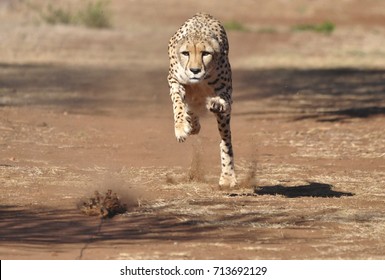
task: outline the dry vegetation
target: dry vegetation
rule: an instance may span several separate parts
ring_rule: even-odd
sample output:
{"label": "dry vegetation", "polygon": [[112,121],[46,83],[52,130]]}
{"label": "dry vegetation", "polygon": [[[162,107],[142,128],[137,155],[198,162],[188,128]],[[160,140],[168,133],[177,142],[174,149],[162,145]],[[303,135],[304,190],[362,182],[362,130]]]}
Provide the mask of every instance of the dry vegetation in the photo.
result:
{"label": "dry vegetation", "polygon": [[[184,145],[176,143],[173,135],[171,109],[166,85],[167,63],[166,47],[168,38],[185,19],[196,11],[196,1],[187,1],[182,8],[172,0],[162,1],[110,1],[105,8],[110,12],[111,26],[106,29],[89,28],[81,24],[47,23],[35,7],[48,8],[49,1],[0,1],[0,14],[6,21],[0,28],[0,202],[0,259],[333,259],[383,259],[385,250],[385,137],[385,107],[384,4],[380,1],[304,1],[246,1],[241,5],[226,1],[209,1],[199,4],[199,9],[213,13],[228,25],[234,80],[234,100],[233,133],[240,187],[224,191],[217,186],[219,171],[217,134],[214,120],[209,115],[203,119],[201,136],[189,139]],[[84,201],[89,210],[95,206],[98,214],[105,205],[96,202],[95,191],[110,198],[116,206],[127,205],[127,211],[108,220],[83,215],[76,205]],[[51,11],[60,9],[76,14],[84,8],[80,1],[58,1]],[[325,22],[331,22],[334,28],[330,34],[315,31]],[[298,26],[314,27],[301,32],[293,31]],[[119,202],[107,193],[109,189],[118,194]]]}

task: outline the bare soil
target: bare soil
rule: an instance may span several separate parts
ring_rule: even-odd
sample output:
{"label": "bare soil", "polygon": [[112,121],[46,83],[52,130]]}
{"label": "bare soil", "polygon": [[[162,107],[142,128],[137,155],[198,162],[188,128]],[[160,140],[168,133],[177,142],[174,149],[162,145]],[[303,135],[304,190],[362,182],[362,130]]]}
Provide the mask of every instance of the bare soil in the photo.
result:
{"label": "bare soil", "polygon": [[[195,1],[130,1],[109,1],[114,27],[102,31],[79,26],[49,25],[42,22],[36,9],[22,0],[0,2],[0,15],[3,19],[0,30],[0,259],[385,259],[385,59],[385,3],[378,1],[304,1],[205,1],[199,4]],[[203,119],[200,136],[191,136],[185,144],[177,143],[173,134],[172,110],[166,81],[168,60],[166,51],[168,39],[183,21],[198,11],[210,12],[223,22],[235,20],[247,27],[245,31],[228,30],[234,85],[234,104],[232,126],[235,156],[240,186],[234,189],[219,189],[219,137],[214,118],[209,114]],[[97,192],[104,193],[110,188],[127,207],[127,212],[107,218],[85,215],[78,207]],[[294,32],[291,27],[300,23],[318,24],[326,20],[336,23],[336,30],[330,35],[314,32]],[[77,10],[80,1],[54,1]],[[48,1],[29,1],[41,8]]]}

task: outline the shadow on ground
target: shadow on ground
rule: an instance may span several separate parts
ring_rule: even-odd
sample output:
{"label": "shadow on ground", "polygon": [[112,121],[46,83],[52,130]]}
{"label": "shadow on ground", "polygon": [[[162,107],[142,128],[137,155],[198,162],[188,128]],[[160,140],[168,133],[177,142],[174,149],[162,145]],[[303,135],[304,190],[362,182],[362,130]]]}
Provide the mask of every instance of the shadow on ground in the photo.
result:
{"label": "shadow on ground", "polygon": [[[241,213],[233,211],[223,204],[223,200],[218,201],[210,199],[206,201],[193,201],[189,204],[191,208],[210,207],[214,207],[218,215],[200,214],[183,214],[174,211],[170,211],[173,206],[164,206],[165,209],[159,208],[145,208],[108,219],[102,220],[98,218],[85,216],[73,209],[21,209],[15,206],[0,206],[0,245],[15,244],[22,246],[42,246],[52,244],[77,244],[81,246],[107,241],[111,244],[141,244],[166,241],[175,241],[173,242],[204,240],[206,242],[216,242],[220,239],[230,242],[239,242],[245,239],[245,231],[251,231],[250,225],[261,225],[254,228],[249,238],[264,238],[275,239],[275,243],[284,241],[281,236],[272,236],[270,232],[262,226],[267,224],[280,226],[284,222],[290,225],[291,229],[297,228],[302,229],[306,216],[290,215],[284,212],[273,212],[269,214],[252,210],[254,202],[256,208],[260,201],[247,201],[248,205],[252,211]],[[313,221],[312,225],[308,225],[305,230],[319,227]],[[223,205],[223,209],[218,208],[218,205]],[[313,213],[308,214],[313,218]],[[305,240],[302,235],[301,240]]]}
{"label": "shadow on ground", "polygon": [[[217,221],[207,222],[206,216],[183,215],[176,213],[165,213],[162,208],[150,211],[143,209],[136,212],[114,217],[113,219],[102,219],[80,215],[77,210],[63,209],[56,210],[50,209],[31,210],[2,205],[0,209],[0,244],[15,243],[35,245],[58,244],[85,244],[103,241],[128,244],[137,242],[169,241],[189,241],[202,239],[209,240],[217,240],[217,231],[223,229],[223,221],[219,215]],[[239,228],[239,221],[243,221],[246,216],[233,215],[228,217],[229,227],[235,226]],[[242,234],[233,232],[225,237],[230,240],[242,240]],[[248,215],[246,219],[256,222],[266,218]]]}
{"label": "shadow on ground", "polygon": [[311,114],[297,117],[293,119],[297,121],[308,119],[315,119],[320,122],[335,122],[347,120],[353,118],[368,118],[374,116],[381,115],[385,115],[385,107],[372,106],[372,107],[355,108],[351,108],[338,110],[333,111],[333,110],[316,114]]}
{"label": "shadow on ground", "polygon": [[[267,100],[276,106],[265,109],[271,113],[279,113],[279,108],[296,110],[292,120],[297,121],[305,119],[313,119],[317,121],[342,121],[354,118],[366,118],[385,114],[385,70],[367,70],[351,68],[338,68],[336,69],[310,69],[306,70],[292,69],[274,69],[247,71],[234,71],[234,80],[237,88],[243,93],[235,96],[236,102],[244,102],[260,99]],[[264,113],[262,109],[252,111],[244,111],[239,115],[251,115]]]}
{"label": "shadow on ground", "polygon": [[130,216],[118,216],[112,219],[102,219],[95,217],[91,217],[80,215],[78,211],[69,209],[61,209],[57,210],[49,209],[32,210],[3,205],[0,208],[0,244],[12,242],[29,244],[33,245],[56,244],[70,244],[85,243],[103,241],[118,241],[126,243],[133,242],[140,240],[192,240],[198,238],[204,232],[206,237],[210,237],[211,226],[197,227],[198,221],[191,220],[183,221],[176,215],[164,215],[140,213],[130,214]]}
{"label": "shadow on ground", "polygon": [[[69,66],[38,64],[4,64],[0,65],[0,106],[54,106],[70,111],[89,114],[113,113],[128,114],[131,110],[125,109],[132,104],[132,114],[136,113],[135,109],[151,111],[150,106],[169,107],[168,87],[166,82],[167,68],[154,70],[106,67],[86,66]],[[251,101],[267,101],[269,104],[260,108],[233,113],[237,115],[256,115],[275,112],[279,113],[291,109],[294,113],[292,120],[313,119],[317,121],[342,121],[354,118],[366,118],[385,114],[385,70],[367,70],[351,68],[323,69],[276,69],[242,70],[234,69],[233,74],[235,103],[239,103]],[[105,110],[106,107],[115,108],[115,110]]]}
{"label": "shadow on ground", "polygon": [[341,192],[332,190],[333,186],[328,184],[319,183],[313,182],[308,183],[310,184],[291,187],[287,187],[282,185],[268,186],[256,187],[254,193],[258,195],[281,195],[289,198],[304,197],[336,197],[338,198],[344,196],[352,196],[355,194],[348,192]]}
{"label": "shadow on ground", "polygon": [[[76,66],[47,64],[0,64],[0,107],[9,106],[52,106],[70,112],[85,114],[109,114],[114,111],[118,111],[129,116],[135,114],[138,109],[150,104],[156,105],[165,103],[169,101],[167,82],[165,78],[167,69],[164,71],[132,69],[121,67]],[[130,110],[125,110],[128,106],[132,106]]]}

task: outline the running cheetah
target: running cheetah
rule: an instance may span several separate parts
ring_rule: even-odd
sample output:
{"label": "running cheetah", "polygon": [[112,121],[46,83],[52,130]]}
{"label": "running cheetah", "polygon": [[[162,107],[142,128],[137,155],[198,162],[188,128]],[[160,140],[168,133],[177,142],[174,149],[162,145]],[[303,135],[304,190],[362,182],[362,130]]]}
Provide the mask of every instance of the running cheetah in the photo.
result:
{"label": "running cheetah", "polygon": [[184,142],[189,135],[198,134],[200,130],[199,117],[206,109],[214,113],[217,119],[219,133],[221,138],[220,146],[221,160],[221,173],[219,185],[223,187],[234,187],[237,183],[234,168],[234,161],[231,137],[230,123],[232,98],[232,86],[231,69],[228,57],[229,48],[227,36],[224,28],[221,23],[209,14],[199,13],[186,21],[170,39],[168,47],[168,52],[170,63],[168,80],[173,108],[175,127],[175,134],[177,141]]}

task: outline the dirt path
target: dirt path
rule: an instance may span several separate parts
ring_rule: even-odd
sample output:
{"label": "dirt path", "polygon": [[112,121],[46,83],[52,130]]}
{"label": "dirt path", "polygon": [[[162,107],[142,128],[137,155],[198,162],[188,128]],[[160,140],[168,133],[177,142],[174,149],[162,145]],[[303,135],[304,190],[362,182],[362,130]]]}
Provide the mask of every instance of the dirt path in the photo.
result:
{"label": "dirt path", "polygon": [[[235,89],[234,98],[233,131],[236,167],[242,186],[229,190],[220,190],[217,186],[219,171],[218,135],[214,118],[209,114],[203,119],[200,137],[192,137],[184,144],[177,144],[173,135],[171,108],[165,79],[167,72],[166,41],[176,27],[194,10],[188,1],[180,15],[176,15],[174,1],[169,0],[165,14],[153,14],[158,1],[139,15],[140,3],[133,3],[131,10],[121,1],[114,1],[115,28],[111,30],[90,30],[83,27],[34,25],[8,7],[1,10],[13,24],[1,27],[1,32],[7,39],[0,44],[0,253],[2,259],[383,259],[385,250],[385,140],[384,136],[385,118],[385,61],[381,47],[385,34],[379,11],[368,4],[365,13],[358,13],[360,1],[348,1],[335,6],[335,11],[344,10],[344,17],[330,13],[329,5],[321,6],[297,0],[278,17],[272,13],[286,1],[274,1],[249,7],[262,11],[254,16],[245,13],[242,5],[221,8],[214,13],[214,0],[202,5],[201,10],[208,10],[225,21],[242,18],[250,31],[229,31]],[[128,206],[127,213],[105,220],[83,215],[76,206],[97,191],[102,192],[112,188]],[[319,21],[329,14],[338,27],[331,36],[310,32],[298,33],[291,31],[290,26],[299,22]],[[153,16],[154,22],[146,25],[146,16]],[[24,15],[29,11],[18,6]]]}

